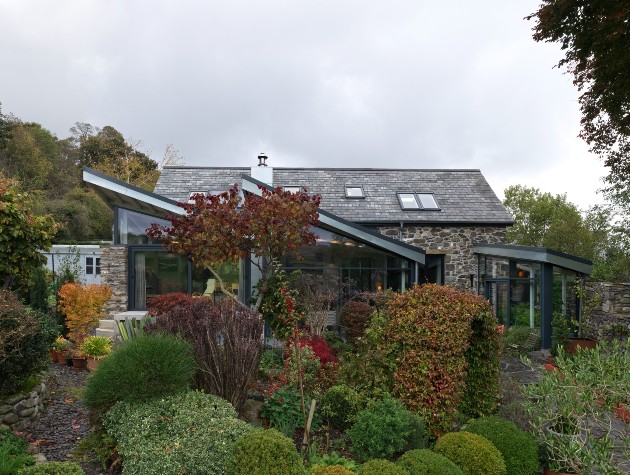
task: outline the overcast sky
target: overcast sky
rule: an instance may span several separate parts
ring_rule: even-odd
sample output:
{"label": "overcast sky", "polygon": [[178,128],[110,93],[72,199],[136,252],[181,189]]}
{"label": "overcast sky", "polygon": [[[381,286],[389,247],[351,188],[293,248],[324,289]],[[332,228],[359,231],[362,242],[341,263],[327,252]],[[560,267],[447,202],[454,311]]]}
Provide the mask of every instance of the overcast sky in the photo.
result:
{"label": "overcast sky", "polygon": [[266,152],[271,166],[406,168],[480,168],[500,198],[508,185],[520,184],[555,193],[567,193],[569,200],[583,207],[603,200],[595,195],[606,169],[578,137],[580,117],[577,92],[569,76],[552,67],[563,55],[558,45],[534,43],[531,36],[532,23],[522,18],[536,10],[539,1],[486,0],[449,2],[418,0],[208,0],[204,1],[170,0],[0,0],[0,100],[3,112],[42,124],[62,139],[75,121],[114,126],[128,138],[141,139],[153,158],[160,161],[166,144],[174,144],[190,166],[251,166],[259,152]]}

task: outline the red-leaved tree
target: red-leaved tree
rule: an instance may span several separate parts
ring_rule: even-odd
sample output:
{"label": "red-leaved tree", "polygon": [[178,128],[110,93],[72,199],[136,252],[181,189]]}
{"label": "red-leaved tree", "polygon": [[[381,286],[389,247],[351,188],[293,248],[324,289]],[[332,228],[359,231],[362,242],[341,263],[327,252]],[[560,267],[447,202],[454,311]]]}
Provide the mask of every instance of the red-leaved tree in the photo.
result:
{"label": "red-leaved tree", "polygon": [[284,191],[279,187],[271,191],[263,187],[261,196],[254,194],[239,195],[237,184],[222,194],[205,196],[201,194],[194,195],[192,203],[177,203],[187,212],[183,215],[172,215],[167,218],[172,223],[171,227],[154,224],[146,231],[149,237],[163,239],[169,251],[186,256],[196,265],[208,269],[215,277],[226,295],[233,295],[226,288],[216,269],[219,264],[246,259],[259,269],[262,275],[258,298],[253,310],[258,310],[267,289],[267,282],[273,271],[272,262],[290,251],[298,253],[302,246],[315,244],[317,238],[310,228],[318,223],[319,195],[310,196],[303,192],[295,193]]}

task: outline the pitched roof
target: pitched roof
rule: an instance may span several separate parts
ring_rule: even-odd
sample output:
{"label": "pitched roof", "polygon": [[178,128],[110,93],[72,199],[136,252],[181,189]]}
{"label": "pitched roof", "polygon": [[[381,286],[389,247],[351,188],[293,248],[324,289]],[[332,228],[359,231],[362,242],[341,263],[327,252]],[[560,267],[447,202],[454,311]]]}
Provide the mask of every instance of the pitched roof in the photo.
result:
{"label": "pitched roof", "polygon": [[[509,225],[514,221],[479,170],[366,169],[348,168],[273,168],[274,186],[303,186],[311,193],[318,193],[322,196],[321,208],[349,221],[366,224],[393,223],[400,222],[426,224],[490,224]],[[241,186],[241,175],[250,173],[251,169],[242,167],[165,167],[155,188],[156,193],[177,201],[186,201],[190,192],[224,190],[237,183]],[[402,210],[397,197],[397,192],[433,193],[440,210]],[[344,186],[361,186],[364,191],[365,199],[347,199]]]}

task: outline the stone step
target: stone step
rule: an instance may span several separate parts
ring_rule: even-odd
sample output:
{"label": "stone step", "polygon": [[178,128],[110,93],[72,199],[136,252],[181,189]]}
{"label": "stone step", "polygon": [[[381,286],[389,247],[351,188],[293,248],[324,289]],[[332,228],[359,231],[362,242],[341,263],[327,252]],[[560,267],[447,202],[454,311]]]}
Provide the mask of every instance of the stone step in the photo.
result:
{"label": "stone step", "polygon": [[99,328],[104,329],[114,330],[116,327],[115,320],[113,319],[100,319],[99,322]]}
{"label": "stone step", "polygon": [[116,335],[115,330],[111,329],[97,328],[95,331],[95,335],[98,336],[106,337],[114,339]]}

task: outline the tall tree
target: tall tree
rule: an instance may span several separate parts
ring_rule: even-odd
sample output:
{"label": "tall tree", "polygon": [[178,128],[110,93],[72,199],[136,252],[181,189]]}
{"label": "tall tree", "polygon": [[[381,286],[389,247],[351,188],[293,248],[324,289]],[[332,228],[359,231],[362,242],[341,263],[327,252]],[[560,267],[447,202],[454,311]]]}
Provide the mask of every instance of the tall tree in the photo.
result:
{"label": "tall tree", "polygon": [[5,290],[20,282],[25,282],[29,277],[34,269],[44,264],[46,259],[39,251],[49,251],[52,244],[52,239],[56,231],[56,225],[51,216],[37,216],[33,213],[31,200],[28,194],[21,192],[17,181],[4,178],[0,173],[0,284]]}
{"label": "tall tree", "polygon": [[630,2],[626,0],[543,0],[538,10],[526,18],[530,20],[535,18],[537,22],[533,29],[535,41],[559,42],[566,55],[556,66],[565,69],[573,75],[574,82],[581,94],[579,100],[582,113],[582,129],[580,135],[589,145],[592,151],[604,158],[605,165],[610,169],[607,179],[609,196],[625,205],[630,216]]}
{"label": "tall tree", "polygon": [[[216,270],[219,265],[229,262],[236,262],[239,258],[250,260],[259,270],[262,276],[255,310],[259,308],[267,289],[266,285],[273,271],[273,261],[290,252],[298,252],[302,246],[315,244],[315,236],[310,227],[317,224],[320,195],[309,196],[304,193],[291,193],[278,188],[272,191],[262,188],[262,196],[248,194],[241,199],[237,185],[228,191],[217,195],[195,195],[193,203],[178,203],[187,213],[180,216],[170,215],[171,227],[154,224],[147,232],[150,237],[163,239],[169,251],[189,257],[196,266],[208,268],[223,287],[222,280]],[[230,291],[224,289],[225,295],[232,295]]]}

